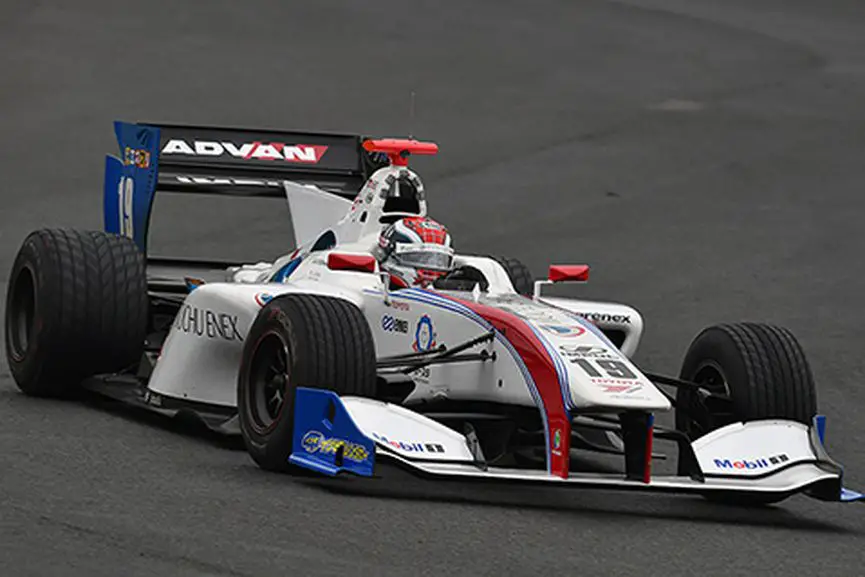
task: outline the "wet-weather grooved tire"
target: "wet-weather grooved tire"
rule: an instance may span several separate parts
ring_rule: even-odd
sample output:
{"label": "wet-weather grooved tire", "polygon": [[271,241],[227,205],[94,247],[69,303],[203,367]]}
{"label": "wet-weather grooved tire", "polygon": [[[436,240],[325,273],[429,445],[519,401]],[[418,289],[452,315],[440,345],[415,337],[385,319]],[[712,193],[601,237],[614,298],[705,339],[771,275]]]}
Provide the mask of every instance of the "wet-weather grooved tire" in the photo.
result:
{"label": "wet-weather grooved tire", "polygon": [[[724,413],[700,402],[698,396],[688,389],[680,388],[677,392],[676,426],[693,440],[731,422],[778,418],[809,424],[816,413],[816,395],[813,377],[801,346],[789,330],[771,325],[755,323],[738,323],[712,326],[701,332],[694,340],[685,356],[679,378],[699,384],[712,393],[729,397],[731,401]],[[787,495],[769,497],[753,493],[720,492],[706,496],[710,500],[730,505],[747,506],[767,505],[784,499]]]}
{"label": "wet-weather grooved tire", "polygon": [[251,327],[244,346],[238,378],[238,415],[241,431],[247,450],[258,465],[264,469],[274,471],[292,471],[288,460],[292,447],[295,390],[299,386],[334,390],[337,394],[374,397],[376,389],[376,358],[373,338],[366,320],[359,308],[347,301],[338,298],[314,295],[293,294],[275,298],[262,309]]}
{"label": "wet-weather grooved tire", "polygon": [[[760,323],[739,323],[712,326],[701,332],[694,340],[685,356],[680,375],[682,379],[702,384],[714,392],[729,395],[732,400],[731,421],[749,421],[774,418],[787,419],[809,424],[816,413],[817,405],[814,380],[803,350],[791,332],[784,328]],[[677,427],[696,436],[709,432],[705,427],[693,422],[682,412],[676,411]],[[676,403],[687,407],[693,400],[691,392],[679,388]]]}
{"label": "wet-weather grooved tire", "polygon": [[130,239],[99,231],[82,231],[63,229],[43,229],[31,233],[24,241],[14,262],[7,290],[5,325],[6,353],[11,372],[19,388],[27,394],[41,396],[63,396],[74,392],[82,379],[97,374],[117,372],[137,365],[143,351],[148,319],[147,283],[144,258]]}

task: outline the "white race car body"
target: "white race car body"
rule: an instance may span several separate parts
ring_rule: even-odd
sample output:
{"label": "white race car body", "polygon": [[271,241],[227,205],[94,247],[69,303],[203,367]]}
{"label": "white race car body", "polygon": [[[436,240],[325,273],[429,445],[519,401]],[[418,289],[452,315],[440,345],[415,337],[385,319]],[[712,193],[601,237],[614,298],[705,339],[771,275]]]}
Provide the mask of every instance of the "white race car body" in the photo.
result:
{"label": "white race car body", "polygon": [[[175,398],[232,407],[236,406],[237,371],[245,335],[264,304],[275,297],[293,293],[328,295],[348,300],[360,308],[368,320],[380,358],[462,343],[489,331],[492,325],[472,308],[494,308],[533,335],[553,365],[570,409],[595,409],[615,411],[628,408],[657,411],[669,410],[671,404],[595,326],[575,313],[560,307],[568,304],[575,311],[613,310],[639,324],[639,314],[629,307],[610,305],[596,308],[593,302],[557,299],[557,307],[516,294],[509,285],[497,294],[472,295],[426,289],[386,290],[380,275],[327,269],[327,251],[308,259],[292,276],[292,282],[257,284],[210,283],[198,287],[187,297],[167,337],[149,384],[151,391]],[[412,375],[418,387],[406,401],[410,403],[439,397],[492,401],[529,406],[536,406],[535,385],[526,370],[521,358],[510,342],[501,336],[488,345],[488,353],[496,353],[496,362],[487,364],[468,363],[433,366]],[[623,365],[615,376],[594,376],[574,360],[578,359],[614,361]],[[635,331],[627,342],[633,347],[639,337]]]}
{"label": "white race car body", "polygon": [[[363,475],[371,474],[376,455],[388,457],[420,473],[441,477],[480,477],[492,480],[537,481],[604,487],[645,488],[672,491],[791,494],[800,490],[828,500],[854,500],[859,495],[842,491],[840,470],[822,449],[822,420],[810,427],[789,420],[729,424],[692,443],[679,437],[680,452],[691,461],[678,477],[651,477],[653,414],[672,410],[670,398],[631,361],[642,334],[643,322],[639,312],[625,305],[541,295],[543,280],[536,283],[533,297],[518,294],[505,268],[493,258],[456,254],[454,265],[478,271],[486,282],[461,291],[428,287],[391,290],[389,279],[371,255],[384,225],[402,216],[427,214],[421,179],[393,155],[393,162],[365,176],[352,200],[347,193],[286,176],[280,182],[289,206],[298,249],[274,262],[224,268],[222,280],[190,283],[188,293],[161,295],[163,280],[156,273],[151,280],[156,302],[174,302],[161,346],[150,354],[151,367],[144,382],[143,404],[160,411],[183,404],[218,411],[229,421],[237,403],[238,373],[249,329],[267,302],[294,294],[321,295],[349,301],[361,311],[371,331],[382,377],[393,371],[392,359],[419,358],[441,351],[470,349],[471,356],[421,364],[407,372],[412,390],[397,404],[357,397],[340,397],[327,390],[298,389],[292,462],[327,474],[347,471]],[[124,178],[157,181],[149,159],[158,157],[166,174],[158,177],[181,183],[218,181],[214,178],[178,176],[175,172],[188,166],[170,156],[258,150],[262,137],[249,147],[238,140],[212,144],[236,133],[213,129],[213,142],[162,135],[153,127],[134,125],[137,171],[126,177],[110,171],[106,178],[106,221],[109,231],[130,235],[146,251],[141,229],[145,229],[155,184],[144,199],[124,197]],[[437,403],[495,405],[533,411],[540,416],[539,444],[546,467],[535,471],[488,467],[472,430],[459,431],[446,426],[423,409]],[[629,428],[607,435],[629,460],[626,478],[571,473],[572,433],[586,417],[599,427],[603,415],[630,421]],[[419,196],[413,209],[389,206],[395,180],[412,180]],[[304,135],[320,155],[339,142],[320,135]],[[250,155],[220,166],[245,174],[237,163],[249,161]],[[307,154],[301,145],[270,144],[273,150],[296,148]],[[560,271],[550,279],[585,280]],[[277,156],[252,158],[263,167]],[[120,208],[111,207],[114,191],[119,191]],[[642,455],[636,465],[628,454]],[[188,170],[203,168],[191,161]]]}

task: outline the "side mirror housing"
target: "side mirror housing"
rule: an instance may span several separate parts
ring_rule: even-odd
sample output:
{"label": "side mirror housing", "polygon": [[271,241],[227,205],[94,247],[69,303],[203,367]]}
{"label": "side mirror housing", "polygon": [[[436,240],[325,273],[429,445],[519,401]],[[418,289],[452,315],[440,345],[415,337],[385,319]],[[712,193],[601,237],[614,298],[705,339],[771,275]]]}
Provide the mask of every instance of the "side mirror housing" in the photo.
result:
{"label": "side mirror housing", "polygon": [[552,284],[564,282],[570,282],[583,283],[588,282],[590,267],[584,264],[579,265],[550,265],[548,273],[548,279],[535,281],[534,286],[533,298],[536,300],[540,299],[542,286]]}

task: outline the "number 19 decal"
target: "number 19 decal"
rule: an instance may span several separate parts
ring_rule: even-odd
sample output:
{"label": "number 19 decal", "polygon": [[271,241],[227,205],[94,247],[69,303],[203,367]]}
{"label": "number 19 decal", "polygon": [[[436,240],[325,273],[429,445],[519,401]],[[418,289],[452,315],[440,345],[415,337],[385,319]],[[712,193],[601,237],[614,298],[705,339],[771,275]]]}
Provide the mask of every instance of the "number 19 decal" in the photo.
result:
{"label": "number 19 decal", "polygon": [[[596,378],[600,378],[609,377],[623,379],[636,379],[637,377],[627,366],[624,362],[616,360],[592,360],[581,358],[576,358],[571,361],[579,366],[586,373],[591,377]],[[600,371],[605,371],[605,375]]]}
{"label": "number 19 decal", "polygon": [[120,177],[118,188],[118,199],[119,205],[118,210],[120,234],[129,238],[134,238],[133,221],[133,203],[134,181],[131,177]]}

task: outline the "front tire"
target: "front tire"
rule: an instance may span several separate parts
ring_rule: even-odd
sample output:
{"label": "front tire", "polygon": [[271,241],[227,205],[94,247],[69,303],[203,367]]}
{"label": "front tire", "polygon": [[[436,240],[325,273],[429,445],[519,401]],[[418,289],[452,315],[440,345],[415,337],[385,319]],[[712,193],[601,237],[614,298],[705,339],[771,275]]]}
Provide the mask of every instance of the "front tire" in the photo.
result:
{"label": "front tire", "polygon": [[[732,401],[730,414],[714,414],[715,422],[691,418],[685,410],[676,412],[677,427],[695,439],[730,422],[777,418],[797,421],[809,425],[816,412],[816,391],[813,376],[800,344],[789,330],[771,325],[755,323],[738,323],[713,326],[701,332],[694,340],[685,356],[680,373],[680,379],[700,384],[711,392],[730,397]],[[681,387],[677,393],[677,407],[692,408],[697,400],[693,392]]]}
{"label": "front tire", "polygon": [[288,460],[292,450],[294,421],[294,400],[297,386],[330,389],[339,394],[374,397],[376,387],[376,359],[373,338],[365,318],[357,306],[342,299],[322,296],[296,294],[276,298],[261,310],[250,330],[244,347],[238,379],[238,418],[245,445],[253,460],[263,469],[283,472],[293,470]]}
{"label": "front tire", "polygon": [[[680,374],[681,379],[699,384],[713,394],[729,397],[730,402],[723,408],[706,404],[695,391],[682,388],[677,389],[676,426],[693,440],[730,423],[776,418],[790,420],[810,425],[816,410],[816,394],[813,376],[801,346],[789,330],[772,325],[753,323],[720,324],[707,328],[696,337],[685,355]],[[707,497],[713,501],[742,506],[764,505],[779,501],[787,497],[767,497],[757,494],[721,493]]]}
{"label": "front tire", "polygon": [[117,372],[137,365],[143,352],[149,307],[144,259],[131,239],[102,232],[59,229],[44,229],[33,232],[25,239],[13,265],[7,291],[5,326],[6,353],[10,370],[20,390],[29,395],[42,396],[65,396],[75,392],[81,380],[92,375]]}

